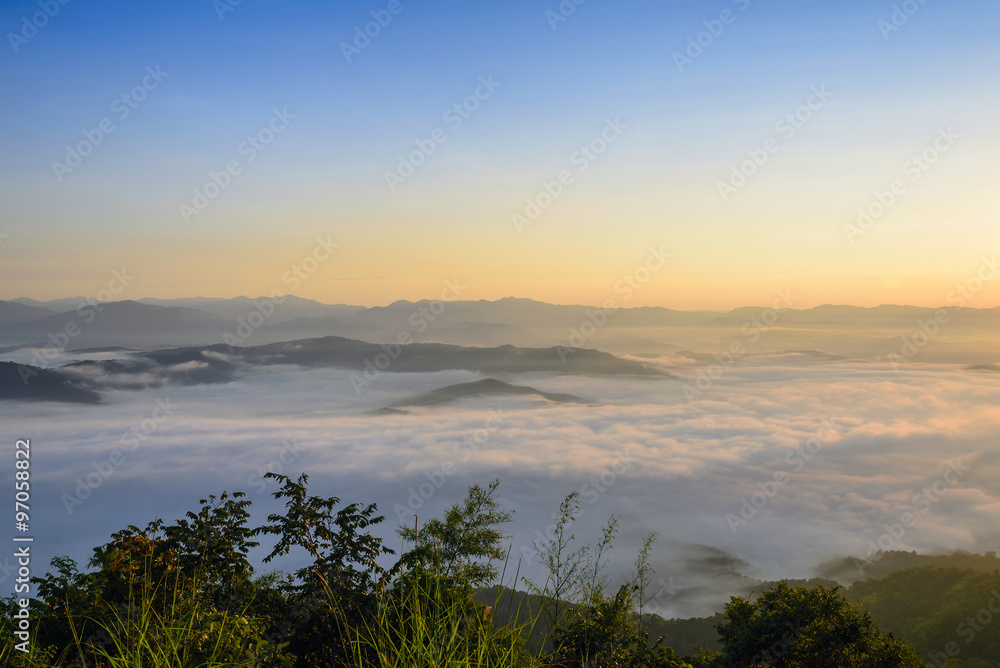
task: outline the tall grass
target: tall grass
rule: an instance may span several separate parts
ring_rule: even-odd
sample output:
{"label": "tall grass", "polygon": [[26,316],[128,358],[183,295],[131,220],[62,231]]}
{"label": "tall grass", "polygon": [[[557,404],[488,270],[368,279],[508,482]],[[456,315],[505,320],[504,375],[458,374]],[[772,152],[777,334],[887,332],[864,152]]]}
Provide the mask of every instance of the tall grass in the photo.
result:
{"label": "tall grass", "polygon": [[[30,653],[15,651],[12,643],[0,643],[0,668],[205,668],[278,666],[295,662],[295,656],[282,656],[279,647],[261,639],[268,626],[264,619],[256,619],[242,611],[220,611],[198,594],[191,578],[177,578],[154,584],[147,577],[134,585],[125,602],[102,602],[86,615],[68,618],[73,644],[64,648],[38,646],[33,637]],[[353,616],[353,625],[347,624],[348,615],[339,615],[338,635],[348,647],[352,668],[532,668],[543,665],[528,653],[525,640],[531,635],[538,614],[528,616],[528,621],[517,622],[518,614],[508,610],[504,624],[493,618],[492,609],[501,607],[499,599],[508,591],[498,586],[493,606],[474,603],[469,587],[458,587],[437,575],[425,573],[393,589],[383,589],[369,615]]]}
{"label": "tall grass", "polygon": [[96,664],[110,668],[220,668],[224,666],[252,665],[252,657],[246,653],[250,619],[224,612],[206,611],[185,602],[177,602],[177,607],[169,610],[164,614],[157,614],[151,607],[143,605],[130,605],[123,611],[114,611],[110,619],[98,621],[99,626],[106,632],[110,642],[95,649]]}
{"label": "tall grass", "polygon": [[106,603],[101,607],[99,616],[68,618],[74,642],[59,655],[54,647],[39,647],[32,637],[29,653],[22,653],[6,642],[0,649],[0,667],[27,668],[213,668],[257,665],[255,651],[261,626],[245,615],[218,611],[204,604],[191,590],[178,585],[171,591],[165,591],[145,581],[139,585],[137,594],[130,594],[127,603],[116,605]]}
{"label": "tall grass", "polygon": [[523,667],[539,665],[525,652],[524,640],[531,632],[525,626],[497,626],[490,616],[491,607],[472,605],[471,598],[455,595],[437,580],[412,583],[404,592],[390,591],[382,593],[375,617],[361,628],[353,629],[349,641],[356,668],[462,668],[471,667],[494,668]]}

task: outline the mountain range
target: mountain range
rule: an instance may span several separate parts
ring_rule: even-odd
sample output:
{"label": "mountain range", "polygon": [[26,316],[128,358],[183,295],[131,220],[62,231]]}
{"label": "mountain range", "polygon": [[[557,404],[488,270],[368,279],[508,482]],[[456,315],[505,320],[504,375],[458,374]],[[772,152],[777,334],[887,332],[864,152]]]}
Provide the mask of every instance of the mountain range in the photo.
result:
{"label": "mountain range", "polygon": [[[710,354],[726,350],[733,342],[743,343],[749,354],[779,350],[814,350],[850,358],[881,359],[900,353],[908,339],[922,342],[907,360],[975,365],[996,363],[1000,356],[1000,344],[992,334],[1000,328],[1000,309],[940,309],[889,305],[870,308],[836,305],[778,311],[763,307],[744,307],[728,311],[680,311],[659,307],[620,308],[613,311],[582,305],[554,305],[523,298],[507,298],[494,301],[399,301],[376,307],[330,304],[287,295],[279,304],[274,298],[192,299],[147,299],[97,304],[80,297],[42,302],[24,298],[0,302],[0,349],[48,345],[67,350],[114,346],[148,350],[156,347],[203,346],[219,343],[252,346],[331,336],[374,342],[407,341],[472,346],[564,347],[596,348],[618,354],[663,356],[681,348]],[[945,325],[934,322],[943,313]]]}

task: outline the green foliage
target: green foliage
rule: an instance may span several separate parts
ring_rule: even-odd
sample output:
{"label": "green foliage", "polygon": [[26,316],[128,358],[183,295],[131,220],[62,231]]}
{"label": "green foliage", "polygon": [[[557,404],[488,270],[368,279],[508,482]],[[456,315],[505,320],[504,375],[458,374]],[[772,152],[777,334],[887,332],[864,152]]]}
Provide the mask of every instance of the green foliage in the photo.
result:
{"label": "green foliage", "polygon": [[648,561],[657,535],[651,534],[644,540],[637,557],[635,570],[630,580],[620,586],[614,595],[607,595],[611,582],[605,571],[619,526],[619,518],[612,514],[595,545],[572,549],[576,537],[568,530],[580,510],[578,495],[572,492],[562,503],[547,542],[536,545],[536,551],[548,573],[542,587],[526,579],[527,588],[540,598],[549,633],[544,647],[549,650],[551,665],[563,668],[614,666],[624,668],[673,668],[687,665],[659,641],[651,643],[642,620],[641,610],[657,593],[651,589],[653,574]]}
{"label": "green foliage", "polygon": [[645,627],[651,638],[663,638],[665,643],[681,655],[688,656],[696,655],[702,647],[705,651],[719,650],[719,636],[716,628],[725,621],[725,614],[721,612],[710,617],[698,618],[664,620],[658,616],[650,615],[645,616]]}
{"label": "green foliage", "polygon": [[[963,667],[1000,665],[1000,611],[1000,579],[1000,571],[988,573],[956,568],[924,567],[892,573],[884,578],[856,583],[848,592],[849,599],[869,611],[879,627],[894,632],[916,648],[923,657],[934,655],[939,658],[950,648]],[[956,563],[966,563],[968,555],[957,555]]]}
{"label": "green foliage", "polygon": [[415,528],[400,526],[396,532],[414,547],[403,555],[396,567],[400,574],[393,589],[381,597],[377,617],[358,646],[370,650],[376,665],[408,665],[402,657],[414,665],[474,665],[511,665],[503,662],[523,653],[520,635],[512,626],[501,628],[488,621],[491,608],[474,602],[474,589],[496,579],[500,573],[499,564],[504,560],[503,541],[508,538],[501,527],[513,517],[496,499],[499,481],[495,480],[486,487],[472,484],[464,501],[450,507],[441,518],[432,518]]}
{"label": "green foliage", "polygon": [[349,645],[351,629],[365,622],[375,611],[377,590],[383,589],[390,574],[377,561],[381,556],[395,553],[366,530],[384,521],[374,505],[349,504],[334,513],[340,498],[310,496],[307,489],[308,477],[303,473],[296,481],[284,475],[269,472],[264,477],[276,480],[281,486],[273,495],[277,500],[285,499],[285,514],[269,514],[268,524],[253,531],[254,535],[273,535],[278,537],[277,543],[264,560],[266,564],[276,557],[289,554],[293,547],[303,548],[313,559],[312,564],[297,571],[299,583],[289,587],[286,603],[295,613],[296,624],[286,626],[290,616],[285,612],[273,620],[282,625],[272,637],[288,642],[289,652],[297,668],[307,668],[342,664],[350,659]]}
{"label": "green foliage", "polygon": [[747,666],[779,666],[783,668],[871,668],[918,667],[923,666],[915,652],[892,635],[883,635],[874,625],[868,613],[850,605],[836,587],[830,589],[820,586],[812,589],[780,583],[754,600],[741,597],[732,599],[726,606],[726,622],[718,628],[722,649],[714,664],[723,668],[743,668]]}
{"label": "green foliage", "polygon": [[[915,654],[895,636],[881,634],[872,619],[930,653],[966,639],[962,628],[990,602],[987,592],[1000,591],[1000,573],[926,569],[857,584],[849,595],[873,614],[852,607],[836,589],[777,586],[756,598],[733,598],[717,622],[720,651],[703,651],[686,660],[678,659],[658,629],[671,627],[670,641],[695,642],[712,620],[664,620],[642,612],[656,595],[650,562],[656,535],[644,539],[632,575],[614,588],[605,570],[620,525],[613,515],[595,543],[577,548],[570,528],[580,508],[575,493],[565,498],[547,544],[536,546],[549,575],[541,587],[530,583],[534,596],[495,586],[492,602],[475,589],[504,577],[504,526],[512,517],[497,500],[498,482],[470,487],[466,499],[417,527],[400,527],[399,534],[413,546],[390,568],[383,560],[394,553],[369,531],[384,520],[375,507],[309,495],[306,478],[267,474],[280,485],[274,497],[285,502],[285,512],[270,515],[263,527],[248,527],[250,502],[239,492],[201,500],[201,506],[170,525],[158,518],[143,529],[130,525],[93,550],[87,573],[68,557],[54,558],[51,572],[34,580],[38,594],[31,604],[32,623],[31,654],[12,650],[13,597],[0,600],[0,667],[37,668],[44,666],[110,668],[252,666],[256,668],[515,666],[657,668],[770,666],[825,668],[920,666]],[[266,563],[301,548],[312,561],[291,575],[278,571],[256,575],[247,557],[260,535],[276,539]],[[961,665],[973,668],[997,665],[1000,637],[984,627],[961,645]]]}
{"label": "green foliage", "polygon": [[333,510],[340,501],[337,497],[324,498],[306,495],[308,478],[304,472],[296,482],[287,476],[268,472],[264,477],[276,480],[282,487],[272,495],[277,499],[286,499],[285,515],[273,514],[268,517],[269,524],[254,530],[253,535],[277,535],[279,540],[263,562],[268,563],[276,556],[289,554],[293,546],[303,547],[314,559],[313,564],[297,573],[306,586],[319,582],[333,602],[336,598],[332,591],[333,586],[350,591],[367,591],[384,581],[388,573],[376,562],[380,556],[395,553],[383,545],[381,539],[368,534],[365,530],[384,521],[384,516],[376,516],[376,505],[350,504],[333,514]]}
{"label": "green foliage", "polygon": [[843,583],[852,583],[865,579],[880,579],[895,572],[931,566],[942,568],[957,568],[991,573],[1000,569],[1000,561],[995,552],[987,552],[982,555],[959,551],[948,554],[928,555],[896,550],[886,552],[880,551],[864,559],[853,557],[842,557],[831,560],[819,565],[816,570],[821,575],[835,579]]}
{"label": "green foliage", "polygon": [[543,612],[550,627],[554,627],[564,622],[567,606],[566,602],[580,597],[583,573],[586,566],[586,546],[571,552],[570,547],[576,536],[568,531],[580,509],[579,492],[571,492],[561,503],[549,540],[543,543],[536,543],[535,550],[541,564],[547,570],[547,577],[542,587],[525,577],[523,585],[532,593],[543,599]]}
{"label": "green foliage", "polygon": [[253,570],[245,556],[257,543],[250,540],[248,502],[240,492],[201,500],[201,509],[168,526],[162,519],[150,522],[144,530],[132,525],[114,534],[109,542],[94,549],[90,560],[91,572],[81,573],[75,562],[67,557],[56,557],[51,562],[55,572],[33,580],[38,592],[32,603],[35,655],[42,653],[60,661],[87,661],[105,665],[118,653],[142,638],[162,638],[165,644],[181,628],[201,638],[207,628],[226,629],[233,626],[235,619],[245,619],[246,608],[256,595],[251,578]]}
{"label": "green foliage", "polygon": [[199,501],[202,507],[198,513],[188,512],[185,519],[178,519],[174,525],[163,527],[165,539],[160,543],[164,552],[172,555],[176,569],[182,572],[199,574],[198,585],[216,606],[223,607],[237,598],[241,603],[245,601],[253,569],[247,558],[249,551],[260,544],[250,539],[255,532],[246,526],[250,516],[248,508],[251,504],[243,492],[228,494],[224,491],[218,499],[213,495]]}
{"label": "green foliage", "polygon": [[[238,665],[279,665],[279,648],[260,638],[264,628],[263,621],[239,611],[219,611],[210,605],[207,598],[194,596],[181,579],[174,579],[175,589],[168,591],[148,580],[148,574],[129,591],[129,598],[118,601],[103,599],[87,602],[87,616],[77,616],[71,603],[56,614],[48,614],[44,607],[38,606],[34,620],[35,632],[29,654],[10,652],[10,648],[4,653],[2,665],[30,668],[45,666],[94,666],[104,668],[122,668],[136,666],[166,666],[180,668],[209,668]],[[63,623],[68,630],[69,641],[52,642],[53,636],[45,632],[51,623]],[[63,574],[75,572],[75,565],[69,559],[54,559]],[[43,582],[39,587],[54,595],[57,588]],[[8,634],[6,618],[3,631]]]}
{"label": "green foliage", "polygon": [[[993,630],[1000,619],[1000,614],[983,613],[991,603],[995,609],[1000,605],[1000,597],[994,598],[994,591],[1000,593],[1000,571],[983,572],[981,568],[994,563],[993,555],[975,555],[959,552],[952,555],[937,555],[915,559],[911,553],[892,553],[885,557],[897,563],[944,564],[894,571],[889,575],[855,583],[844,593],[848,601],[870,613],[873,622],[882,632],[889,632],[913,647],[921,657],[929,661],[932,654],[939,659],[947,648],[958,652],[956,665],[966,668],[983,668],[1000,665],[1000,635]],[[718,650],[716,627],[725,622],[725,616],[721,612],[713,617],[693,619],[652,619],[648,627],[651,637],[666,637],[666,644],[683,654],[695,654],[697,645]],[[991,624],[983,625],[978,617],[988,620],[993,617]]]}
{"label": "green foliage", "polygon": [[524,637],[531,632],[518,625],[495,625],[491,618],[492,606],[474,605],[468,600],[449,592],[441,580],[432,579],[395,592],[388,592],[381,597],[375,619],[358,630],[352,644],[354,663],[357,667],[402,668],[445,668],[474,666],[484,668],[500,668],[531,665],[532,661],[524,649]]}
{"label": "green foliage", "polygon": [[98,569],[90,590],[110,600],[122,600],[137,593],[136,588],[147,582],[186,587],[220,607],[245,605],[253,590],[249,583],[253,570],[247,558],[248,551],[259,544],[250,539],[253,533],[247,526],[250,502],[241,491],[231,494],[224,492],[218,498],[213,495],[199,501],[201,508],[197,513],[190,512],[170,526],[161,519],[150,522],[145,529],[130,526],[112,536],[112,541],[94,549],[89,565]]}
{"label": "green foliage", "polygon": [[109,609],[103,619],[97,621],[98,633],[77,641],[78,656],[90,659],[90,664],[118,668],[146,666],[207,667],[255,664],[274,654],[276,649],[259,639],[263,628],[262,621],[238,613],[232,614],[199,604],[193,599],[180,596],[175,591],[170,606],[159,610],[158,593],[152,588],[146,588],[142,599]]}
{"label": "green foliage", "polygon": [[[604,573],[619,525],[620,518],[612,515],[603,529],[601,536],[594,545],[586,545],[573,549],[576,538],[569,530],[580,510],[579,493],[573,492],[564,499],[546,541],[535,543],[535,551],[541,564],[548,572],[542,586],[524,577],[522,584],[532,593],[542,598],[544,602],[542,611],[550,628],[556,628],[565,623],[573,604],[587,603],[602,595],[610,586],[610,580]],[[646,592],[649,583],[644,581],[640,592]],[[655,537],[651,536],[644,545],[651,545]],[[643,549],[643,561],[648,555],[648,549]],[[649,578],[648,568],[641,577]]]}
{"label": "green foliage", "polygon": [[[634,604],[639,617],[642,622],[643,611],[649,602],[656,598],[662,587],[650,592],[650,590],[655,574],[649,563],[649,558],[657,538],[656,533],[651,533],[644,540],[638,554],[632,583],[634,591]],[[642,625],[646,631],[650,620],[648,618]]]}
{"label": "green foliage", "polygon": [[499,573],[498,565],[503,558],[502,543],[508,537],[499,526],[511,521],[512,513],[503,509],[495,498],[500,480],[494,480],[485,488],[475,485],[471,486],[464,501],[449,508],[442,519],[434,518],[427,520],[417,529],[401,525],[397,533],[406,541],[413,544],[414,548],[403,556],[399,565],[416,574],[429,573],[455,586],[472,588],[485,585],[496,578]]}
{"label": "green foliage", "polygon": [[601,668],[605,667],[636,668],[681,668],[688,665],[676,656],[671,649],[662,646],[661,642],[650,644],[648,636],[640,627],[633,601],[638,589],[633,583],[621,586],[616,595],[610,597],[596,592],[587,604],[573,608],[569,613],[567,622],[556,629],[553,640],[556,649],[552,657],[553,665],[563,668]]}

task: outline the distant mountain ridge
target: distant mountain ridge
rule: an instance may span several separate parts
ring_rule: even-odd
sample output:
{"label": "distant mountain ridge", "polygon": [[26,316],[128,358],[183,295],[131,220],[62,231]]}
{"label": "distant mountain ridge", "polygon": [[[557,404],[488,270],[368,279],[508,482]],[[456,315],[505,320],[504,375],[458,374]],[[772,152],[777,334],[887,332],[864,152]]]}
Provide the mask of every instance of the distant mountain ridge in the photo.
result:
{"label": "distant mountain ridge", "polygon": [[0,340],[16,343],[36,343],[42,345],[62,344],[67,348],[120,346],[125,347],[147,347],[161,345],[197,343],[206,340],[219,340],[230,327],[229,323],[220,317],[202,310],[184,307],[168,308],[128,300],[115,302],[85,304],[80,308],[30,320],[12,321],[0,321]]}
{"label": "distant mountain ridge", "polygon": [[16,302],[10,302],[0,301],[0,323],[20,323],[43,318],[49,316],[53,315],[57,312],[41,306],[28,305]]}
{"label": "distant mountain ridge", "polygon": [[[82,297],[41,302],[23,298],[0,303],[0,349],[21,345],[45,346],[62,340],[67,327],[79,329],[67,348],[125,347],[142,348],[208,345],[234,340],[243,347],[333,336],[372,342],[392,342],[404,335],[406,341],[464,346],[542,348],[558,345],[651,357],[682,348],[715,355],[737,342],[745,346],[748,355],[780,350],[814,350],[851,359],[884,360],[902,350],[907,337],[924,337],[919,324],[933,322],[940,309],[893,305],[870,307],[831,305],[780,311],[765,307],[743,307],[726,311],[682,311],[661,307],[636,307],[611,310],[582,305],[555,305],[529,299],[438,301],[399,301],[376,307],[328,304],[287,295],[279,305],[270,298],[236,298],[150,299],[87,305]],[[967,308],[945,310],[946,325],[907,360],[971,365],[996,363],[1000,356],[1000,308]]]}

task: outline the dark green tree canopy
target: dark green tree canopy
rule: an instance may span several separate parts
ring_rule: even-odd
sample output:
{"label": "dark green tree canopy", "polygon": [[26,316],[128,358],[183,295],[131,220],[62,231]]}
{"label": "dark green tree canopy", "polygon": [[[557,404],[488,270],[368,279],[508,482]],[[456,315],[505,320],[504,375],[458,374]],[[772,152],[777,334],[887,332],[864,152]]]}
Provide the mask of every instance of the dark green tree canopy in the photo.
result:
{"label": "dark green tree canopy", "polygon": [[841,594],[838,587],[824,588],[789,587],[786,583],[780,583],[755,599],[740,597],[732,599],[726,606],[726,621],[718,629],[721,639],[722,650],[716,665],[727,668],[745,668],[749,666],[774,666],[784,668],[920,668],[923,664],[912,649],[890,634],[884,635],[874,625],[868,613],[852,606]]}

